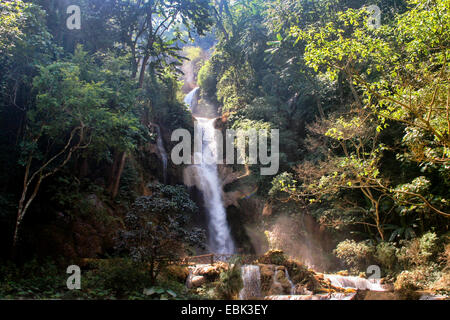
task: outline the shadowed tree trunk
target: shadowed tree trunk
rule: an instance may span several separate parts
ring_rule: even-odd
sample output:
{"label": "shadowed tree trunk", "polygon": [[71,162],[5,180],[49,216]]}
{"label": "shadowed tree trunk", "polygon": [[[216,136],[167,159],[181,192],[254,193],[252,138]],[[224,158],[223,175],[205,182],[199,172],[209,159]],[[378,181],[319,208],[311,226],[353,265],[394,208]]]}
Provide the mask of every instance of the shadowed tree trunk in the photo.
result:
{"label": "shadowed tree trunk", "polygon": [[110,182],[108,187],[108,191],[111,195],[113,199],[117,197],[119,190],[121,177],[125,166],[127,156],[126,152],[122,152],[118,156],[117,155],[115,160],[111,171]]}

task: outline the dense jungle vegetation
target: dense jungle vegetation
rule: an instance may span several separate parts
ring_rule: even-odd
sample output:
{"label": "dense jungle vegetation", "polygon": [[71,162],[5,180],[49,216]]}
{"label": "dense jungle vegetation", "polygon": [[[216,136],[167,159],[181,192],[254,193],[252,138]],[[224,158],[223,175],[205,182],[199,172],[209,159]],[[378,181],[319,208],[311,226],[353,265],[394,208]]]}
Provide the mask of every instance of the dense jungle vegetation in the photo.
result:
{"label": "dense jungle vegetation", "polygon": [[[160,126],[167,151],[171,150],[170,134],[181,127],[193,131],[193,118],[183,99],[190,90],[199,86],[202,105],[215,106],[227,129],[280,129],[280,170],[276,176],[261,176],[258,164],[251,167],[244,183],[257,190],[255,197],[272,215],[253,214],[250,222],[235,216],[233,225],[255,224],[267,243],[263,249],[280,249],[300,260],[269,230],[282,215],[295,225],[308,217],[331,238],[321,249],[329,273],[344,270],[356,275],[366,271],[368,265],[379,265],[384,279],[401,291],[428,290],[450,292],[450,0],[148,0],[0,0],[0,298],[195,299],[235,297],[239,283],[238,267],[223,271],[217,281],[218,293],[212,294],[206,287],[192,292],[184,286],[188,271],[176,263],[182,257],[200,252],[206,235],[197,222],[202,211],[191,190],[183,186],[182,170],[170,165],[168,182],[164,184],[160,160],[153,151]],[[81,292],[66,290],[66,266],[80,264],[86,272]],[[81,8],[81,28],[72,30],[66,26],[70,4]],[[245,236],[239,242],[248,254],[260,253]],[[369,4],[381,8],[381,24],[375,26]],[[192,79],[184,72],[187,64],[192,65]]]}

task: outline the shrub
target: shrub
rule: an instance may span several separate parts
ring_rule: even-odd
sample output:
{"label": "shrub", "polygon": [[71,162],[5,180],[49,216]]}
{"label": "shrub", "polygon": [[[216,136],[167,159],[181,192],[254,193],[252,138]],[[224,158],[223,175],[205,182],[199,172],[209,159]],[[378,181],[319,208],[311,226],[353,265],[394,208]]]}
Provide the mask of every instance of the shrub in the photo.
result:
{"label": "shrub", "polygon": [[182,254],[187,252],[190,248],[203,245],[205,236],[204,231],[197,228],[188,229],[189,214],[197,213],[197,206],[190,198],[185,188],[181,186],[167,186],[158,184],[149,186],[153,194],[149,196],[138,198],[125,218],[126,229],[118,231],[117,248],[128,254],[134,261],[149,264],[149,273],[152,278],[154,284],[157,277],[170,263],[179,260]]}
{"label": "shrub", "polygon": [[165,275],[168,280],[177,281],[175,282],[185,283],[189,275],[189,269],[184,266],[172,265],[168,267],[167,267],[165,271]]}
{"label": "shrub", "polygon": [[284,265],[286,263],[287,259],[283,251],[279,250],[270,250],[264,254],[258,261],[259,263],[264,264]]}
{"label": "shrub", "polygon": [[113,258],[99,263],[99,269],[92,272],[87,279],[87,282],[85,286],[88,291],[91,290],[97,292],[113,293],[119,297],[123,297],[124,295],[136,292],[141,293],[143,289],[151,285],[152,279],[147,267],[143,263],[138,263],[130,259]]}
{"label": "shrub", "polygon": [[435,254],[439,251],[439,247],[437,244],[438,236],[434,233],[430,232],[425,234],[420,238],[418,238],[408,241],[403,241],[402,243],[403,247],[398,250],[397,255],[400,262],[407,268],[415,267],[425,265],[429,263],[432,259]]}
{"label": "shrub", "polygon": [[440,256],[440,260],[443,264],[444,270],[450,271],[450,244],[446,244],[444,250],[441,254]]}
{"label": "shrub", "polygon": [[392,243],[386,242],[382,242],[377,245],[375,253],[375,258],[376,260],[384,269],[392,271],[396,269],[396,265],[397,259],[396,255],[397,249]]}
{"label": "shrub", "polygon": [[19,267],[12,263],[8,263],[0,267],[0,299],[9,299],[14,298],[31,299],[54,298],[59,298],[62,296],[61,292],[66,291],[65,282],[66,276],[65,272],[61,272],[61,269],[51,261],[39,261],[34,259]]}
{"label": "shrub", "polygon": [[214,101],[218,98],[216,98],[217,75],[214,71],[214,67],[211,61],[207,61],[200,70],[198,74],[198,82],[200,86],[202,89],[202,91],[208,99]]}
{"label": "shrub", "polygon": [[241,274],[241,263],[233,263],[227,271],[225,271],[220,274],[220,279],[217,288],[217,295],[219,299],[228,300],[236,299],[240,291],[243,287],[243,282]]}
{"label": "shrub", "polygon": [[340,243],[334,251],[335,255],[340,259],[350,268],[353,273],[358,273],[363,270],[368,266],[374,252],[374,248],[366,242],[360,242],[358,243],[353,240],[346,240]]}
{"label": "shrub", "polygon": [[422,289],[428,289],[432,287],[440,277],[442,275],[441,272],[437,271],[437,265],[433,264],[429,264],[431,265],[418,267],[412,270],[403,271],[398,275],[396,280],[394,284],[394,289],[407,296],[407,298],[411,298],[412,292]]}
{"label": "shrub", "polygon": [[419,289],[418,282],[418,280],[422,280],[423,279],[418,279],[418,274],[414,272],[410,271],[404,271],[400,273],[395,282],[394,287],[395,290],[398,291],[407,297],[411,297],[411,294],[415,291]]}

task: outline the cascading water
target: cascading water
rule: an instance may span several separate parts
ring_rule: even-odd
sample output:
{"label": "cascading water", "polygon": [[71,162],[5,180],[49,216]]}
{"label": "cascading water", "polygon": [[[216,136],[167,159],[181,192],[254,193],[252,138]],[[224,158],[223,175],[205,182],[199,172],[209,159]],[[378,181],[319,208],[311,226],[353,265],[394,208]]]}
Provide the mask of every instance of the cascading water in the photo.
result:
{"label": "cascading water", "polygon": [[[222,188],[219,177],[217,165],[217,142],[215,134],[216,132],[214,125],[215,119],[197,118],[196,124],[196,129],[201,135],[202,141],[202,150],[194,155],[196,162],[195,167],[203,195],[206,209],[209,221],[209,250],[218,254],[233,254],[235,250],[227,220],[226,212],[222,198]],[[186,103],[190,106],[192,106],[196,97],[197,88],[192,91],[186,98]],[[191,100],[188,100],[189,96]]]}
{"label": "cascading water", "polygon": [[285,272],[286,276],[286,277],[291,286],[291,295],[295,294],[295,286],[290,277],[287,268]]}
{"label": "cascading water", "polygon": [[274,275],[273,278],[273,286],[276,288],[283,288],[283,286],[280,282],[279,279],[281,279],[285,278],[285,280],[289,283],[290,287],[290,292],[289,292],[292,296],[295,292],[295,287],[290,277],[287,269],[279,269],[278,271],[276,266],[273,266]]}
{"label": "cascading water", "polygon": [[386,291],[386,289],[380,284],[380,280],[370,279],[366,279],[358,277],[351,276],[329,275],[324,275],[324,278],[329,280],[333,286],[348,289],[364,290],[377,291]]}
{"label": "cascading water", "polygon": [[168,160],[168,156],[163,143],[162,135],[160,127],[157,125],[155,125],[158,137],[157,138],[157,145],[159,152],[161,156],[161,160],[163,165],[163,181],[165,185],[167,182],[167,176]]}
{"label": "cascading water", "polygon": [[[209,220],[209,241],[211,251],[220,254],[234,254],[234,246],[227,220],[226,212],[222,200],[222,191],[218,173],[216,155],[217,149],[217,145],[215,137],[214,119],[197,118],[196,126],[198,131],[202,133],[202,141],[201,164],[196,165],[198,176],[202,189],[205,205]],[[196,158],[199,159],[200,155],[196,154]]]}
{"label": "cascading water", "polygon": [[194,89],[186,95],[184,100],[185,104],[187,104],[192,112],[193,112],[197,104],[197,94],[200,88],[199,89],[198,87]]}
{"label": "cascading water", "polygon": [[241,271],[243,283],[243,288],[238,295],[241,300],[246,300],[251,299],[258,298],[262,296],[261,289],[261,282],[260,267],[253,265],[246,265],[241,267]]}

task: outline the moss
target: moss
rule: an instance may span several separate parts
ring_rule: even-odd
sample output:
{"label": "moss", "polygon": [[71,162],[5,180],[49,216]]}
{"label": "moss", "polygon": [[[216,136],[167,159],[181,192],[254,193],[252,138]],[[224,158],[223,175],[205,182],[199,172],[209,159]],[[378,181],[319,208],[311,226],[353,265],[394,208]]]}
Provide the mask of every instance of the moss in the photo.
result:
{"label": "moss", "polygon": [[230,268],[226,271],[221,273],[217,288],[217,295],[219,299],[230,300],[236,299],[240,291],[243,287],[243,282],[241,274],[241,270],[240,265],[235,264]]}
{"label": "moss", "polygon": [[270,250],[264,254],[259,260],[258,258],[258,263],[264,264],[283,265],[286,263],[287,259],[283,251],[279,250]]}
{"label": "moss", "polygon": [[187,267],[183,266],[172,265],[172,266],[167,267],[164,274],[167,279],[182,283],[185,283],[189,275],[189,270]]}

